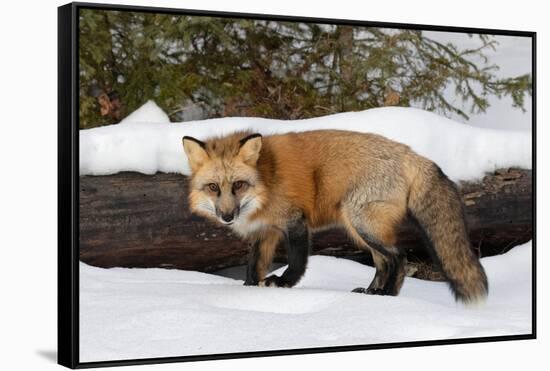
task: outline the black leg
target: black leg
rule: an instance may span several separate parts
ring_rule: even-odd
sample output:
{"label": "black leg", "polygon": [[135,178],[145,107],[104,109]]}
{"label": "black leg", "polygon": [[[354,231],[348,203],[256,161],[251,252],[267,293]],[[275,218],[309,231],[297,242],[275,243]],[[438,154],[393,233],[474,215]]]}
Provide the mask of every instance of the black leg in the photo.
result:
{"label": "black leg", "polygon": [[406,255],[395,248],[391,250],[369,239],[368,243],[372,250],[373,258],[376,269],[375,277],[367,289],[359,287],[351,291],[375,295],[397,295],[402,285],[405,275]]}
{"label": "black leg", "polygon": [[246,279],[244,283],[245,286],[257,286],[259,282],[258,281],[257,263],[259,258],[259,242],[253,242],[249,244],[248,266],[247,266]]}
{"label": "black leg", "polygon": [[388,277],[383,288],[387,295],[397,295],[399,292],[403,283],[405,275],[406,258],[406,254],[399,252],[392,255],[391,258],[391,269],[388,273]]}
{"label": "black leg", "polygon": [[285,233],[285,242],[288,258],[288,266],[284,273],[280,277],[275,275],[269,276],[263,281],[263,285],[267,286],[288,287],[294,286],[302,277],[306,269],[309,252],[309,247],[310,237],[305,222],[300,222],[300,224],[295,226],[290,233]]}

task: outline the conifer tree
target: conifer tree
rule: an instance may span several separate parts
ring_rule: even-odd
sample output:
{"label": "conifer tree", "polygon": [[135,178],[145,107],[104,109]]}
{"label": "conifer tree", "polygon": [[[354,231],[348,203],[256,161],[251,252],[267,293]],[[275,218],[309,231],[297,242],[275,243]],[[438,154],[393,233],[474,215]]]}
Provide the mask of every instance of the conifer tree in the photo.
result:
{"label": "conifer tree", "polygon": [[[207,117],[238,116],[256,116],[285,119],[309,118],[338,112],[358,110],[391,105],[420,107],[446,115],[457,114],[465,118],[472,112],[483,112],[488,108],[488,96],[511,96],[514,106],[523,109],[532,84],[530,75],[496,78],[497,67],[486,58],[487,51],[498,47],[494,37],[487,35],[470,35],[478,40],[478,47],[460,50],[456,45],[435,41],[421,31],[288,22],[94,10],[80,10],[80,128],[86,128],[113,123],[152,98],[168,113],[173,121],[181,120],[181,114],[190,103],[203,107]],[[450,87],[461,102],[449,101],[443,92]],[[112,112],[118,106],[111,104],[114,96],[122,104],[120,111]]]}

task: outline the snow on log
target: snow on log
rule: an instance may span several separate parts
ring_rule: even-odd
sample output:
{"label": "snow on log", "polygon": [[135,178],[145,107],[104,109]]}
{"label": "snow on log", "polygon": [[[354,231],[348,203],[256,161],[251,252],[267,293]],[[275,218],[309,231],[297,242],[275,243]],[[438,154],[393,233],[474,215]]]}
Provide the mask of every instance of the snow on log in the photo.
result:
{"label": "snow on log", "polygon": [[281,120],[235,117],[178,123],[169,123],[162,110],[150,101],[118,124],[80,131],[80,175],[107,175],[125,171],[133,171],[151,175],[159,172],[189,175],[189,169],[181,141],[182,136],[191,136],[203,140],[213,136],[225,135],[240,130],[248,130],[266,135],[277,133],[298,132],[313,130],[336,129],[379,134],[396,141],[409,145],[413,150],[437,163],[453,181],[475,180],[500,168],[514,167],[532,169],[532,134],[527,131],[498,130],[478,128],[462,124],[430,112],[414,108],[394,107],[376,108],[358,112],[348,112],[301,120]]}
{"label": "snow on log", "polygon": [[[244,264],[246,260],[247,246],[227,229],[213,224],[190,213],[187,198],[187,177],[180,174],[162,174],[147,175],[131,172],[122,172],[112,176],[80,176],[80,259],[89,264],[101,267],[161,267],[210,272],[227,267]],[[498,170],[485,176],[481,181],[461,182],[460,187],[463,196],[472,244],[482,255],[492,255],[504,252],[517,245],[532,239],[532,170],[512,168]],[[357,251],[342,231],[332,230],[317,234],[314,238],[313,254],[347,257],[357,260],[369,260],[365,253]],[[409,253],[418,256],[425,254],[422,239],[410,223],[404,222],[401,230],[398,245]],[[284,251],[279,250],[276,260],[285,261]]]}

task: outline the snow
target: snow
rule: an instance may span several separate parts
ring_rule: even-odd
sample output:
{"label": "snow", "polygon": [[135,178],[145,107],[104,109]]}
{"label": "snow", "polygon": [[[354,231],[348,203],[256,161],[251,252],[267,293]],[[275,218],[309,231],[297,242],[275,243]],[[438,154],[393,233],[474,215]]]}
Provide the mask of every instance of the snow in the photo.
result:
{"label": "snow", "polygon": [[376,133],[409,145],[417,152],[435,161],[452,180],[475,180],[496,169],[515,166],[530,169],[532,165],[531,151],[531,132],[499,130],[468,126],[420,109],[396,107],[377,108],[359,112],[349,112],[302,120],[277,120],[257,118],[224,118],[182,123],[169,123],[166,115],[154,102],[150,101],[119,124],[80,131],[80,175],[103,175],[126,171],[134,171],[146,174],[160,172],[189,174],[190,170],[182,147],[181,138],[186,135],[202,140],[218,135],[225,135],[235,131],[248,129],[265,135],[277,133],[296,132],[320,129],[337,129]]}
{"label": "snow", "polygon": [[137,123],[141,122],[170,123],[169,117],[153,100],[148,100],[146,103],[123,119],[120,123],[121,124]]}
{"label": "snow", "polygon": [[[82,362],[176,356],[335,346],[525,334],[531,333],[532,297],[531,242],[517,247],[505,254],[481,259],[489,279],[490,291],[487,303],[469,308],[455,302],[445,283],[406,278],[401,294],[396,297],[363,295],[349,292],[355,287],[368,285],[374,274],[373,268],[348,260],[322,256],[311,256],[304,279],[294,288],[266,288],[243,286],[243,281],[200,272],[159,269],[118,268],[102,269],[80,263],[80,358]],[[274,273],[282,273],[284,266]]]}
{"label": "snow", "polygon": [[[197,272],[160,269],[102,269],[80,263],[80,356],[81,362],[319,347],[524,334],[531,333],[531,242],[500,256],[481,259],[489,277],[490,291],[488,301],[480,307],[465,307],[455,302],[445,283],[407,278],[399,297],[372,296],[350,293],[351,288],[369,285],[375,269],[349,260],[312,255],[304,279],[293,289],[245,287],[242,280]],[[285,121],[256,118],[228,118],[171,124],[167,116],[154,102],[150,101],[118,124],[80,131],[80,175],[103,175],[132,170],[150,175],[157,172],[190,173],[180,138],[187,135],[202,139],[246,129],[266,134],[323,129],[337,129],[376,133],[409,145],[416,151],[438,163],[453,180],[474,180],[495,169],[515,166],[530,169],[532,165],[531,132],[499,130],[468,126],[420,109],[391,107],[344,113],[304,120]],[[225,273],[233,275],[239,270],[230,269]],[[274,273],[281,274],[283,266]]]}

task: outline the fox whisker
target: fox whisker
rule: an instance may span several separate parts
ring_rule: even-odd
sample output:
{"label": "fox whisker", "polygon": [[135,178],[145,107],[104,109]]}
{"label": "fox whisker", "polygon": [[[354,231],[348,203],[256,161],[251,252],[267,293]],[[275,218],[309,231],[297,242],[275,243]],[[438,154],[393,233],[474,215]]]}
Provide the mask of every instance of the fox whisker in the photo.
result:
{"label": "fox whisker", "polygon": [[197,204],[197,208],[215,215],[215,207],[210,202],[206,201],[201,201]]}
{"label": "fox whisker", "polygon": [[258,204],[257,201],[256,197],[252,196],[248,196],[248,197],[243,198],[240,208],[240,213],[241,215],[245,215],[250,212],[254,211],[254,209],[256,209]]}

